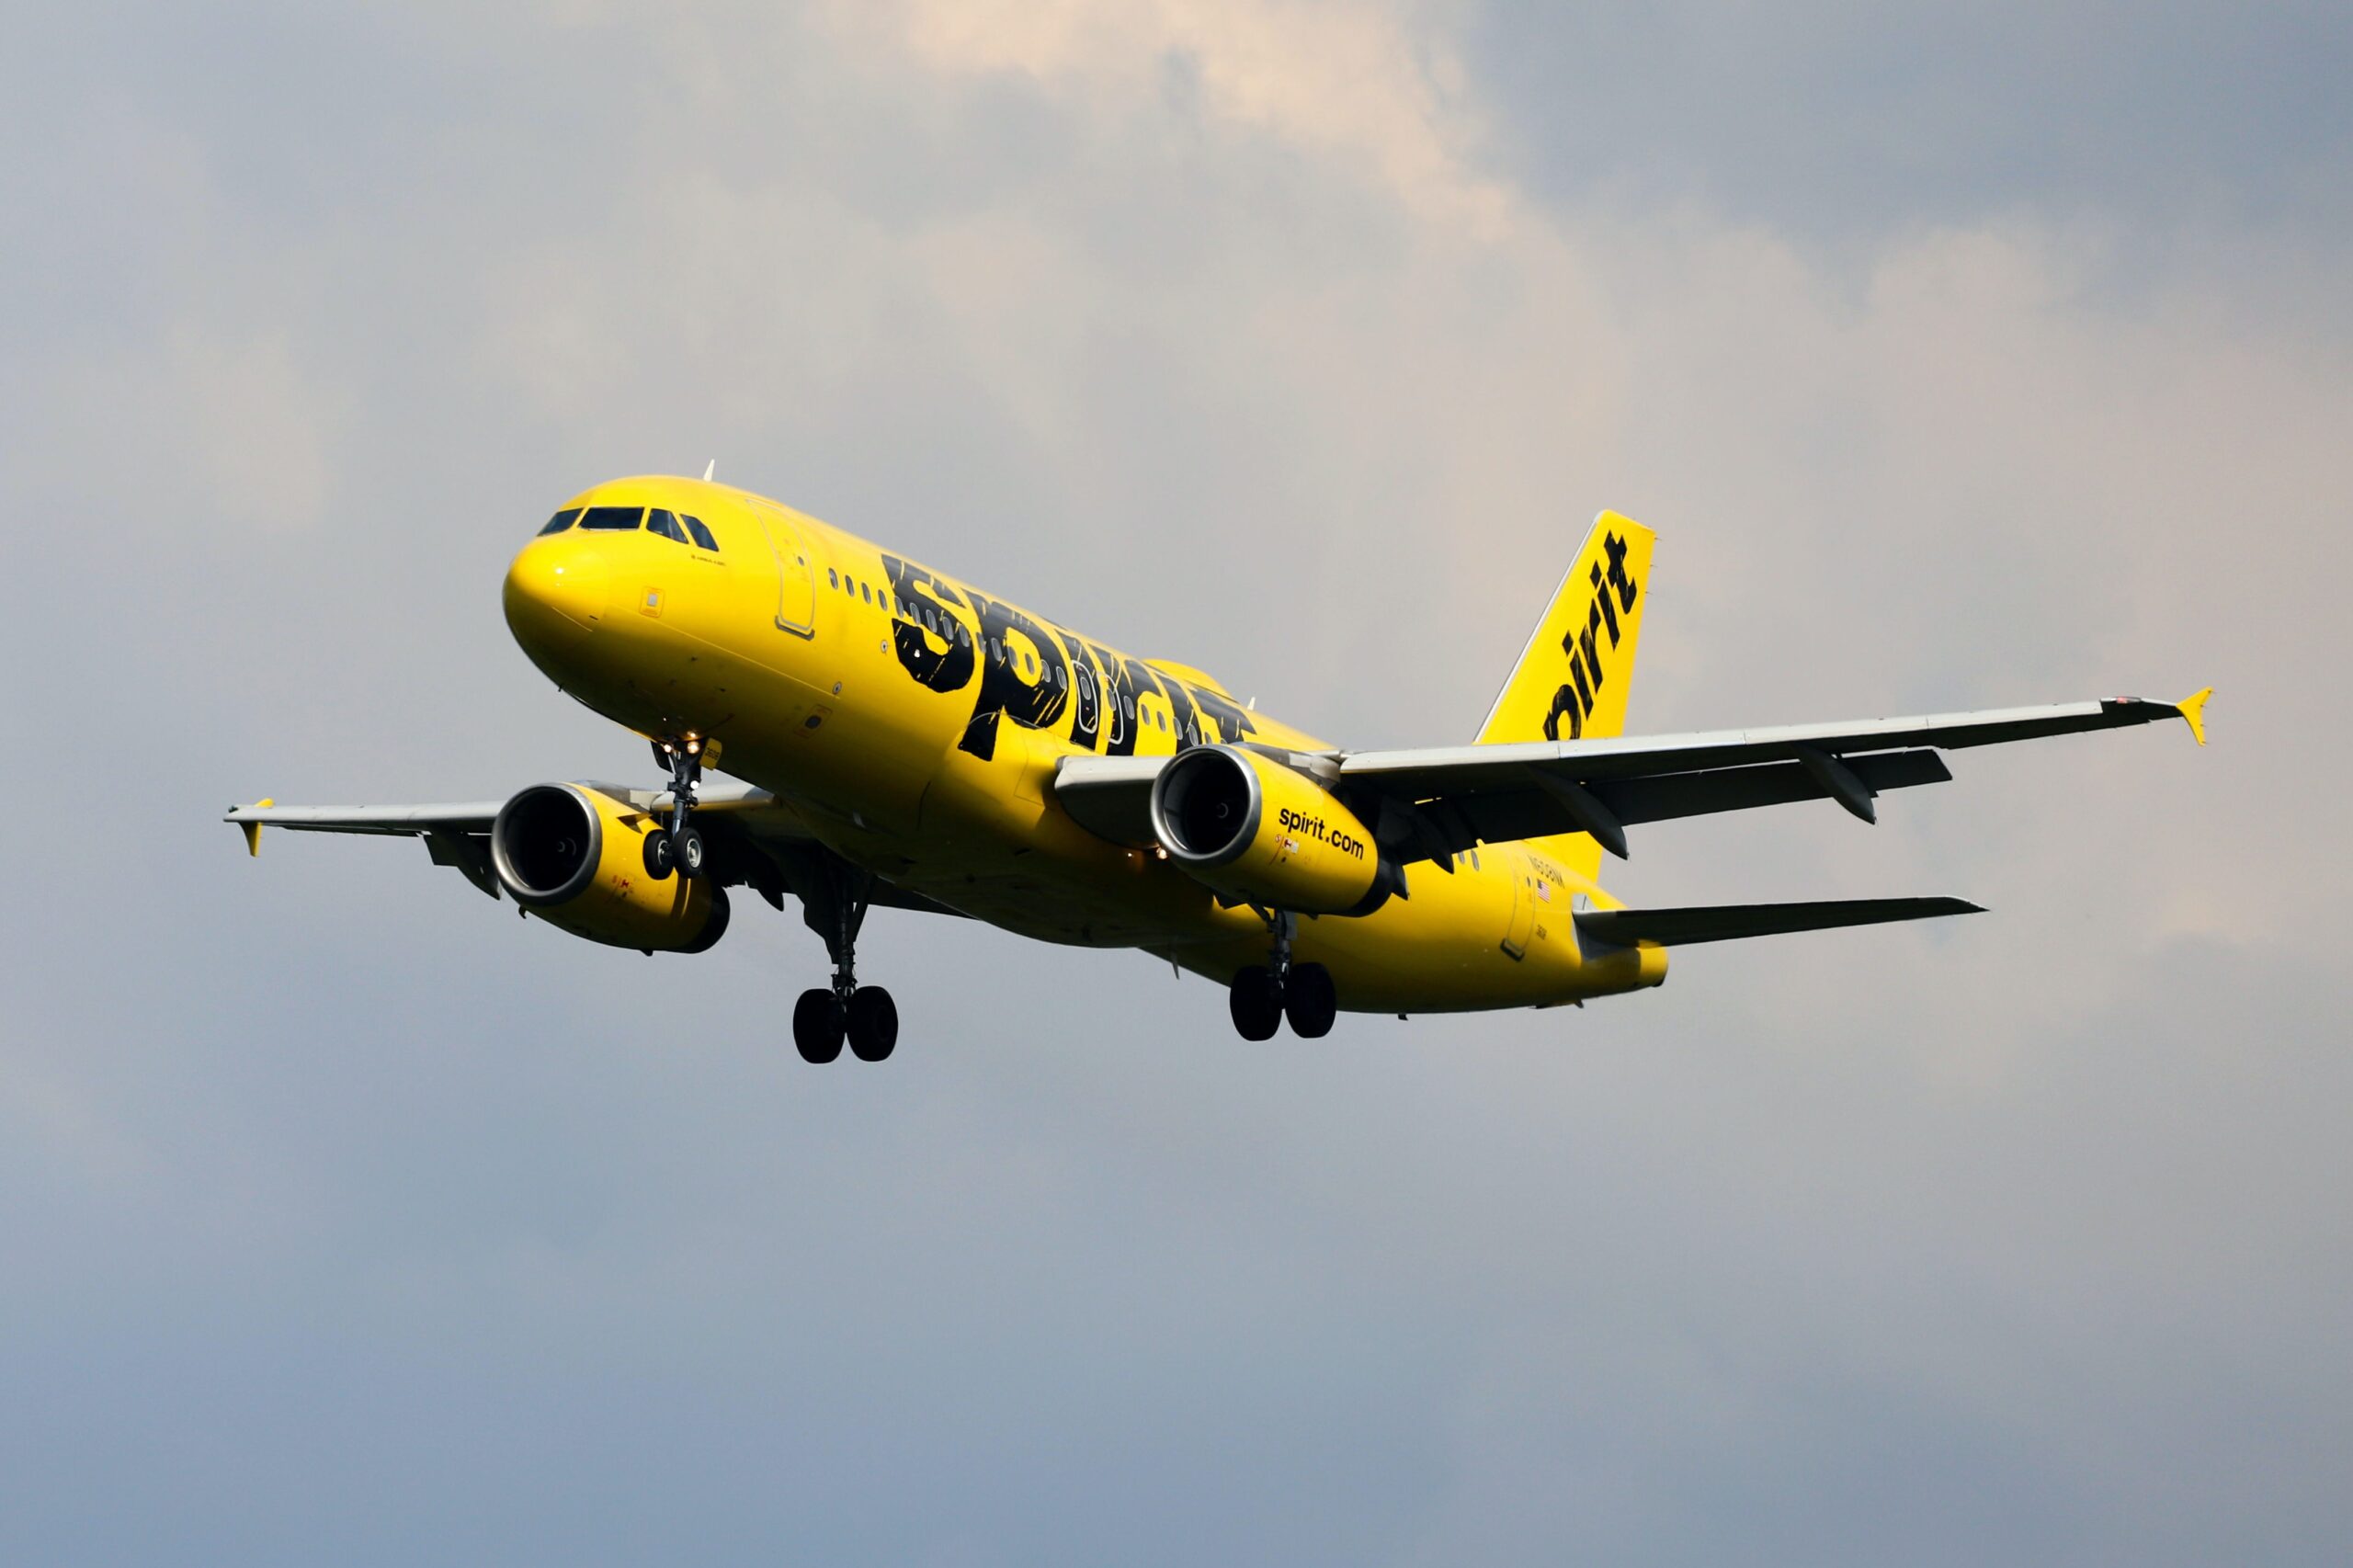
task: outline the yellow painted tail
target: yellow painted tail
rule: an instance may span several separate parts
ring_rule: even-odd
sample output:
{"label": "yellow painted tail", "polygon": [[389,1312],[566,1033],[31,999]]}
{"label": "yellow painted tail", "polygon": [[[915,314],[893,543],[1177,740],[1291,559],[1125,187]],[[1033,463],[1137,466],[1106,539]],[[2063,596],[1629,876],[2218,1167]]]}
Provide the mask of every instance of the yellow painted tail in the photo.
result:
{"label": "yellow painted tail", "polygon": [[[1624,731],[1628,695],[1649,585],[1654,533],[1618,513],[1605,511],[1598,517],[1476,737],[1483,744],[1620,736]],[[1601,849],[1587,835],[1574,834],[1539,842],[1538,846],[1591,879],[1598,870]]]}

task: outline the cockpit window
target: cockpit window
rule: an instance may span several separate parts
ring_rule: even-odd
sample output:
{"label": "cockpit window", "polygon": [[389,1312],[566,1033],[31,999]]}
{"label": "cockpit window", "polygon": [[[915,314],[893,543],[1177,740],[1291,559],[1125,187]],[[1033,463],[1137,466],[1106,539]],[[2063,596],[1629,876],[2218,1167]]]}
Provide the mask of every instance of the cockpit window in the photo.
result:
{"label": "cockpit window", "polygon": [[585,530],[634,530],[640,527],[645,510],[641,507],[597,506],[587,508],[577,525]]}
{"label": "cockpit window", "polygon": [[681,527],[678,517],[668,510],[656,508],[651,512],[647,525],[648,530],[683,544],[688,542],[685,529]]}
{"label": "cockpit window", "polygon": [[720,548],[710,531],[701,520],[692,516],[682,516],[681,520],[686,528],[691,534],[695,544],[709,552],[718,553]]}
{"label": "cockpit window", "polygon": [[539,531],[540,537],[561,532],[570,528],[581,514],[581,508],[572,508],[556,513]]}

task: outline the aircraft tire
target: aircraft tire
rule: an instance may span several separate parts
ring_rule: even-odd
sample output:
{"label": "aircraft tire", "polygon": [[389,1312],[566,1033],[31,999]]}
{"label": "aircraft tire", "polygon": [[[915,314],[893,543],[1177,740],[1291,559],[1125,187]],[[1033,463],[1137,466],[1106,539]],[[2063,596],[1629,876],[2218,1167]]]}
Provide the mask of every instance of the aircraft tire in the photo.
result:
{"label": "aircraft tire", "polygon": [[672,857],[681,876],[691,881],[702,874],[706,852],[704,842],[698,830],[689,824],[669,836]]}
{"label": "aircraft tire", "polygon": [[836,1061],[843,1047],[847,1022],[845,1006],[831,990],[813,988],[801,994],[796,1004],[793,1016],[793,1033],[796,1048],[803,1060],[816,1065]]}
{"label": "aircraft tire", "polygon": [[643,865],[648,877],[656,881],[665,880],[672,872],[675,863],[674,850],[666,832],[657,829],[645,835],[643,842]]}
{"label": "aircraft tire", "polygon": [[1290,972],[1282,994],[1282,1009],[1294,1033],[1304,1039],[1319,1039],[1329,1033],[1336,1015],[1336,989],[1328,970],[1319,963],[1294,964]]}
{"label": "aircraft tire", "polygon": [[888,991],[879,987],[860,987],[852,996],[847,1008],[847,1031],[850,1050],[861,1062],[879,1062],[892,1055],[898,1035],[898,1018],[894,1002]]}
{"label": "aircraft tire", "polygon": [[1283,1019],[1283,993],[1272,971],[1264,966],[1248,966],[1238,972],[1231,984],[1229,1001],[1231,1017],[1237,1032],[1246,1040],[1261,1041],[1273,1038]]}

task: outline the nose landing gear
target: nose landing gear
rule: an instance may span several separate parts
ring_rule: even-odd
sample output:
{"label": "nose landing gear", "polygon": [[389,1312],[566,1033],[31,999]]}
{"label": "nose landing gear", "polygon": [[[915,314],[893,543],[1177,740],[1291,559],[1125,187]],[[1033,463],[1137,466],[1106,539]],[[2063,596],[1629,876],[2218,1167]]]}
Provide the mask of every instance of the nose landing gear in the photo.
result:
{"label": "nose landing gear", "polygon": [[670,772],[672,802],[668,825],[649,833],[644,839],[643,864],[649,877],[660,881],[676,869],[681,877],[691,881],[702,873],[707,855],[701,835],[690,824],[689,814],[696,803],[705,745],[700,736],[690,736],[682,741],[658,740],[653,744],[657,761]]}
{"label": "nose landing gear", "polygon": [[1237,1032],[1246,1040],[1260,1041],[1271,1039],[1286,1019],[1300,1037],[1313,1040],[1329,1034],[1336,1015],[1336,992],[1327,968],[1316,962],[1293,963],[1290,950],[1296,918],[1285,911],[1267,915],[1273,937],[1270,964],[1244,967],[1230,983],[1229,1012]]}

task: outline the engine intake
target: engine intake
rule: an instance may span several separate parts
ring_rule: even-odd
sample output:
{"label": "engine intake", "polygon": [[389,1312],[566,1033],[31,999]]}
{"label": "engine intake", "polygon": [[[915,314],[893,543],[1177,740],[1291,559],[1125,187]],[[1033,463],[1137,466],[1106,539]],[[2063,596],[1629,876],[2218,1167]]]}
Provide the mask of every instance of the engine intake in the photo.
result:
{"label": "engine intake", "polygon": [[1257,753],[1226,745],[1190,747],[1164,766],[1154,781],[1150,804],[1153,831],[1173,861],[1228,900],[1306,914],[1367,914],[1384,901],[1400,879],[1382,864],[1372,835],[1355,812],[1314,779]]}
{"label": "engine intake", "polygon": [[660,825],[654,819],[598,790],[574,783],[532,785],[511,798],[497,813],[490,837],[491,858],[498,881],[517,903],[572,934],[612,946],[688,953],[702,952],[717,943],[729,923],[729,905],[724,891],[706,878],[652,878],[644,869],[644,838]]}

